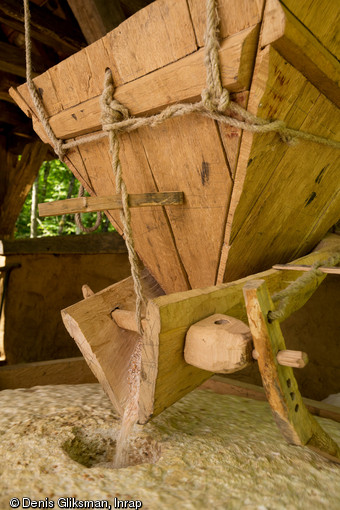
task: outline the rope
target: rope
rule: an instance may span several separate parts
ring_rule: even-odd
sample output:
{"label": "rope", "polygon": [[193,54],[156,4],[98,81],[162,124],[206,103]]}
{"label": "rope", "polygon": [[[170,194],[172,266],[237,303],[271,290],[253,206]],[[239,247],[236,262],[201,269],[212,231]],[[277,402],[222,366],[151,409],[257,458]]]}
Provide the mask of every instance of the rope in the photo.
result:
{"label": "rope", "polygon": [[[98,229],[100,225],[101,221],[101,212],[97,211],[97,217],[96,221],[94,225],[90,227],[86,227],[82,222],[81,215],[80,213],[75,213],[74,218],[75,216],[75,222],[79,229],[84,232],[89,233],[90,233]],[[84,195],[84,187],[80,184],[78,195],[78,197],[83,197]]]}
{"label": "rope", "polygon": [[44,128],[46,133],[53,145],[55,151],[61,161],[63,160],[65,154],[65,150],[63,147],[63,141],[56,137],[49,123],[48,117],[40,96],[33,81],[32,76],[31,44],[30,10],[29,9],[29,0],[24,0],[24,11],[25,33],[26,63],[26,75],[27,83],[30,94],[38,115],[38,117]]}
{"label": "rope", "polygon": [[[131,223],[131,213],[129,207],[129,200],[126,185],[123,179],[121,163],[119,156],[120,144],[116,130],[112,129],[109,132],[109,143],[111,158],[111,163],[116,183],[116,192],[121,194],[123,208],[120,215],[123,227],[125,242],[127,247],[136,298],[136,320],[139,333],[143,337],[142,316],[141,318],[142,306],[146,301],[143,292],[141,280],[141,270],[138,257],[135,249]],[[122,118],[127,118],[129,114],[128,110],[113,98],[114,90],[113,80],[111,70],[107,69],[105,73],[104,90],[101,98],[102,116],[102,124],[106,123],[111,124]]]}
{"label": "rope", "polygon": [[273,295],[272,299],[274,303],[279,303],[275,311],[269,311],[267,317],[270,323],[271,321],[278,320],[282,321],[290,315],[289,310],[289,306],[292,302],[292,300],[306,286],[315,282],[316,289],[319,283],[318,279],[325,276],[325,273],[318,269],[320,266],[333,267],[340,263],[340,253],[336,253],[326,260],[314,263],[309,271],[305,273],[283,290]]}

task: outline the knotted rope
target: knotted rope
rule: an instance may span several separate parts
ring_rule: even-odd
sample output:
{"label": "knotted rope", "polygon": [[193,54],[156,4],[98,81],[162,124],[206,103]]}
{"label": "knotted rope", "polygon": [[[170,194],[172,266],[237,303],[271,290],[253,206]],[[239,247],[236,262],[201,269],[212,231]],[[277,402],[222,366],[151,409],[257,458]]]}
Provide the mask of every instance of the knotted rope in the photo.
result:
{"label": "knotted rope", "polygon": [[[322,266],[333,267],[340,263],[340,253],[336,253],[326,260],[315,262],[309,271],[305,273],[280,292],[276,293],[272,297],[273,302],[278,304],[276,310],[268,312],[268,320],[271,322],[275,320],[279,320],[282,321],[290,315],[289,310],[290,305],[295,296],[299,294],[306,286],[315,282],[315,287],[317,288],[319,278],[326,275],[318,268]],[[286,268],[289,269],[289,264]]]}
{"label": "knotted rope", "polygon": [[[105,74],[104,90],[101,98],[102,114],[102,132],[84,136],[76,140],[65,143],[56,137],[48,122],[48,117],[32,79],[32,73],[30,31],[30,18],[28,0],[24,0],[25,17],[26,65],[28,87],[39,118],[60,159],[62,159],[68,149],[109,136],[109,143],[112,160],[112,166],[116,181],[116,189],[122,195],[123,210],[121,214],[125,239],[127,244],[133,279],[137,298],[136,307],[136,317],[139,331],[142,335],[141,308],[144,300],[140,278],[140,271],[138,258],[135,251],[131,226],[131,217],[129,209],[127,189],[123,179],[119,154],[119,145],[118,134],[133,131],[142,127],[155,127],[168,119],[188,114],[197,113],[214,120],[244,130],[256,133],[265,133],[274,132],[278,133],[284,142],[289,143],[299,138],[304,140],[322,144],[339,149],[340,142],[301,131],[288,128],[284,121],[278,120],[273,121],[260,118],[252,114],[230,99],[229,92],[223,88],[221,79],[219,57],[219,19],[217,9],[217,0],[207,0],[207,21],[205,39],[205,57],[204,61],[207,75],[206,87],[202,92],[200,101],[193,104],[175,104],[168,107],[158,114],[147,117],[130,117],[126,107],[113,98],[114,88],[111,71],[107,70]],[[237,114],[242,120],[234,118],[231,114]]]}

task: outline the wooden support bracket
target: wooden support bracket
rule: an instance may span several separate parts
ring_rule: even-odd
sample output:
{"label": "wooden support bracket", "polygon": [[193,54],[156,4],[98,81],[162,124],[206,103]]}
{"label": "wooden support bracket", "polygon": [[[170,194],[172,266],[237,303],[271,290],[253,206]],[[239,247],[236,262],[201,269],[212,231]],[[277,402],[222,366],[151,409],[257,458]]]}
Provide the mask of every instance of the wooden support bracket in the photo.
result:
{"label": "wooden support bracket", "polygon": [[340,448],[322,428],[309,412],[302,399],[292,368],[287,366],[280,366],[277,359],[277,352],[285,350],[285,344],[281,329],[278,321],[268,322],[267,316],[269,311],[275,309],[266,284],[265,280],[254,280],[245,284],[243,289],[250,329],[252,333],[255,348],[258,353],[258,364],[267,398],[272,410],[274,418],[283,435],[289,443],[296,445],[305,445],[327,458],[336,462],[340,463]]}
{"label": "wooden support bracket", "polygon": [[[70,214],[101,211],[118,209],[122,208],[122,202],[120,194],[106,197],[82,197],[52,202],[48,202],[39,204],[39,215],[42,217]],[[140,207],[182,205],[184,202],[184,192],[161,192],[158,193],[129,194],[129,208]]]}

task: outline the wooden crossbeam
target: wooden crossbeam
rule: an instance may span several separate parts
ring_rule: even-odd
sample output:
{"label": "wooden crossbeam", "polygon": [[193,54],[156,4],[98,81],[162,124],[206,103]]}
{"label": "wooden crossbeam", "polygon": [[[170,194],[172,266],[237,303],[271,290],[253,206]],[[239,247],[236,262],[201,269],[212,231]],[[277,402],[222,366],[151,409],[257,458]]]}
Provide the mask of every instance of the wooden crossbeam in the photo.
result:
{"label": "wooden crossbeam", "polygon": [[[86,45],[85,41],[78,27],[74,24],[52,14],[48,9],[36,5],[30,1],[31,21],[31,34],[33,38],[47,45],[58,49],[69,55],[78,51]],[[0,4],[0,21],[10,27],[20,32],[24,33],[24,14],[21,0],[2,0]]]}
{"label": "wooden crossbeam", "polygon": [[[265,401],[267,400],[264,389],[263,387],[251,384],[224,376],[216,375],[199,386],[199,389],[209,389],[219,394],[228,395],[232,395],[261,401]],[[322,402],[306,398],[303,398],[302,400],[311,414],[333,420],[340,423],[340,409],[339,407]]]}
{"label": "wooden crossbeam", "polygon": [[[4,42],[0,42],[0,71],[13,74],[17,76],[24,77],[26,76],[25,59],[25,55],[23,50],[13,45]],[[40,74],[46,70],[43,62],[34,55],[32,55],[33,76]]]}
{"label": "wooden crossbeam", "polygon": [[[54,202],[50,202],[39,204],[39,215],[42,217],[59,215],[102,211],[122,208],[122,202],[120,194],[106,197],[82,197]],[[129,194],[129,205],[131,208],[136,207],[163,206],[176,205],[182,205],[184,201],[184,192],[162,192],[160,193]]]}

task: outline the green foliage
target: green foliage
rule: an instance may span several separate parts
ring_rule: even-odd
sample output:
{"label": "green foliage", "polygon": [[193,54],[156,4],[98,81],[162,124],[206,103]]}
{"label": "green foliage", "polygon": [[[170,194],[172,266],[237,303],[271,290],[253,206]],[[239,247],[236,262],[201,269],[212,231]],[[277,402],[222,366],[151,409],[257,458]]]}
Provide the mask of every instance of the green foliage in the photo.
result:
{"label": "green foliage", "polygon": [[[63,200],[67,198],[72,198],[78,196],[79,182],[73,176],[67,166],[58,160],[53,160],[44,162],[39,171],[38,178],[38,203],[52,201]],[[66,215],[64,220],[62,216],[55,217],[37,218],[38,224],[38,237],[45,236],[76,234],[76,226],[74,220],[74,215]],[[32,192],[31,190],[27,197],[21,212],[16,223],[15,237],[18,238],[30,237],[30,231]],[[87,213],[82,215],[82,222],[87,227],[92,226],[96,220],[96,213]],[[114,230],[113,226],[108,221],[104,214],[100,226],[96,232],[110,231]],[[70,184],[74,178],[74,183],[72,193],[70,193]]]}

